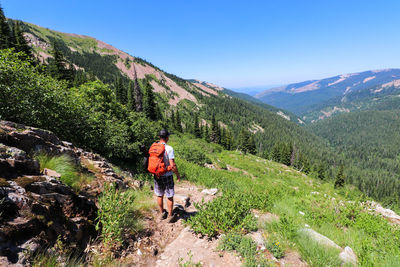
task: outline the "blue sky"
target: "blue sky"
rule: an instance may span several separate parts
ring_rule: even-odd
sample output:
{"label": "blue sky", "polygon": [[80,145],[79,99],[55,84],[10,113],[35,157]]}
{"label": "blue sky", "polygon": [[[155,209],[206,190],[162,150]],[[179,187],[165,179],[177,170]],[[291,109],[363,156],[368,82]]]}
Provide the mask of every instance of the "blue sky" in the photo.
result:
{"label": "blue sky", "polygon": [[254,87],[283,84],[333,76],[337,74],[384,68],[400,68],[400,1],[340,0],[331,1],[325,0],[314,1],[308,0],[240,1],[204,0],[200,1],[180,0],[160,1],[144,0],[140,1],[68,0],[51,1],[45,0],[0,0],[7,17],[26,21],[58,31],[89,35],[113,45],[131,54],[144,58],[164,70],[185,78],[194,78],[211,82],[230,88]]}

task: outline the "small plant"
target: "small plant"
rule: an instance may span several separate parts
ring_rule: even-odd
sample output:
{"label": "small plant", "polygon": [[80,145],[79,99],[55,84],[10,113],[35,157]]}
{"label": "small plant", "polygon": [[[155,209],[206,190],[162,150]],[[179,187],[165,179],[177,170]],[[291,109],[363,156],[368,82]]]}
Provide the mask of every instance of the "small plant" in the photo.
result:
{"label": "small plant", "polygon": [[101,238],[106,246],[118,246],[122,244],[123,240],[123,234],[128,232],[132,233],[138,231],[140,228],[140,224],[137,216],[135,212],[135,192],[132,190],[121,191],[116,189],[115,185],[111,184],[111,185],[106,184],[103,192],[98,201],[99,209],[96,228],[98,231],[101,227]]}
{"label": "small plant", "polygon": [[250,203],[246,201],[247,195],[239,193],[228,193],[228,192],[211,202],[205,203],[195,204],[195,207],[199,210],[197,214],[189,219],[187,222],[191,226],[195,233],[206,235],[210,238],[214,237],[220,233],[226,233],[231,231],[238,232],[246,232],[258,229],[257,228],[257,221],[251,213],[250,211],[251,207]]}
{"label": "small plant", "polygon": [[179,267],[200,267],[203,265],[200,262],[194,263],[192,260],[193,255],[190,249],[189,252],[187,254],[189,258],[189,260],[185,262],[184,261],[184,260],[181,256],[178,260]]}
{"label": "small plant", "polygon": [[279,259],[283,257],[284,257],[285,254],[283,249],[280,243],[281,242],[275,241],[277,242],[268,242],[267,245],[267,249],[272,253],[275,258]]}
{"label": "small plant", "polygon": [[221,250],[233,251],[237,251],[242,257],[246,258],[250,258],[256,256],[257,246],[253,240],[249,237],[245,237],[239,234],[233,233],[228,233],[227,235],[222,238],[218,247],[217,248]]}

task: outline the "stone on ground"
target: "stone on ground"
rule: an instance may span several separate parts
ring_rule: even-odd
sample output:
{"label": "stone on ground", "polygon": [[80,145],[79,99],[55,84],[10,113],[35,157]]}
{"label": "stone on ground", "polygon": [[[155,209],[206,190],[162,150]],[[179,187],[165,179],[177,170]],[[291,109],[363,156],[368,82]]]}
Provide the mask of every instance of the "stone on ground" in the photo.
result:
{"label": "stone on ground", "polygon": [[184,263],[189,261],[189,251],[192,256],[191,262],[196,263],[200,262],[203,266],[242,266],[240,259],[232,254],[225,252],[217,251],[218,240],[214,240],[210,241],[205,238],[198,238],[188,228],[184,228],[175,240],[166,246],[163,253],[159,257],[156,263],[156,266],[161,266],[166,267],[171,266],[179,266],[179,260],[181,257]]}

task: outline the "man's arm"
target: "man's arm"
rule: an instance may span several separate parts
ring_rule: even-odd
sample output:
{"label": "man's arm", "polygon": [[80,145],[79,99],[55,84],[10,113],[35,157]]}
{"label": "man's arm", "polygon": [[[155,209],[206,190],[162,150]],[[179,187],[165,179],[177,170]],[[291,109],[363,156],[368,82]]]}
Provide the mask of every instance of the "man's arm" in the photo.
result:
{"label": "man's arm", "polygon": [[170,159],[169,162],[173,172],[174,172],[177,178],[177,181],[180,181],[180,175],[176,164],[174,160],[175,159]]}

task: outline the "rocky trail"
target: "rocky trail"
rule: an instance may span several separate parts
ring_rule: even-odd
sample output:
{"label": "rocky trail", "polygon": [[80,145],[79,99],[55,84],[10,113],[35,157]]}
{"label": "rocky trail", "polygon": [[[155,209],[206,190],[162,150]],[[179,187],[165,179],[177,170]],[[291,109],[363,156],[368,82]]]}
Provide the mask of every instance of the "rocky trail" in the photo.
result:
{"label": "rocky trail", "polygon": [[[217,251],[218,239],[208,240],[206,237],[202,238],[194,234],[184,222],[188,218],[196,213],[195,202],[210,201],[216,197],[216,190],[205,190],[187,182],[180,182],[175,185],[174,212],[176,212],[178,220],[174,223],[169,223],[168,220],[160,220],[158,210],[153,210],[145,220],[147,235],[141,237],[135,245],[136,249],[134,253],[127,255],[123,261],[136,266],[179,266],[180,259],[184,263],[190,260],[196,263],[200,262],[204,266],[241,266],[240,258],[232,253]],[[164,205],[166,208],[166,200]]]}

